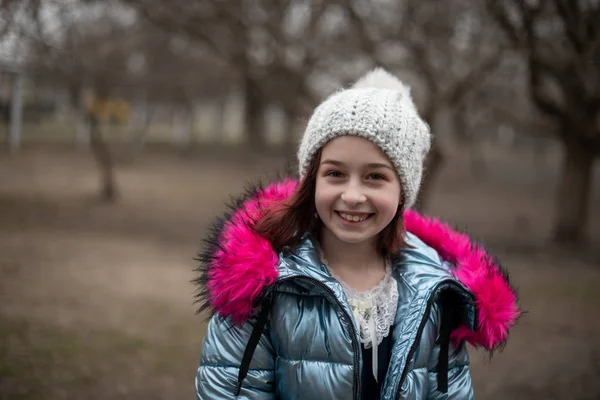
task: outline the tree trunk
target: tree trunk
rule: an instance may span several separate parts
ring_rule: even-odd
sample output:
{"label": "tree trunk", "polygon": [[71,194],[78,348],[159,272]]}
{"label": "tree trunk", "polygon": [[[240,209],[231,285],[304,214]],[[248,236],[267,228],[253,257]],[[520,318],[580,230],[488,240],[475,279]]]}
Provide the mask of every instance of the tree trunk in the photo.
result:
{"label": "tree trunk", "polygon": [[421,185],[415,208],[422,213],[426,209],[427,203],[430,197],[430,193],[433,187],[434,180],[444,162],[444,156],[435,139],[435,137],[433,137],[431,149],[425,161],[425,166]]}
{"label": "tree trunk", "polygon": [[140,119],[133,128],[133,133],[131,137],[130,144],[132,151],[135,155],[141,153],[146,143],[148,134],[150,129],[150,125],[152,117],[151,114],[144,111],[143,115],[139,117]]}
{"label": "tree trunk", "polygon": [[[436,137],[432,134],[431,147],[424,163],[424,169],[419,193],[414,207],[420,212],[425,212],[435,178],[437,175],[444,161],[444,156]],[[432,132],[436,132],[438,112],[440,108],[432,99],[423,113],[423,119],[429,124]]]}
{"label": "tree trunk", "polygon": [[245,130],[247,139],[251,149],[258,151],[264,150],[266,146],[264,134],[264,105],[262,95],[259,88],[255,86],[257,85],[247,76],[245,87],[245,102],[244,106],[245,114]]}
{"label": "tree trunk", "polygon": [[465,152],[468,154],[469,162],[469,169],[471,177],[478,180],[484,178],[487,173],[487,169],[482,149],[482,140],[481,135],[475,135],[470,130],[467,121],[466,109],[464,105],[458,105],[454,110],[451,117],[452,133],[461,152]]}
{"label": "tree trunk", "polygon": [[90,127],[90,142],[92,151],[100,169],[101,181],[101,199],[108,202],[114,202],[117,197],[117,192],[116,181],[114,171],[114,164],[108,147],[103,140],[98,119],[94,115],[89,115]]}
{"label": "tree trunk", "polygon": [[222,141],[224,134],[225,119],[226,97],[222,97],[216,101],[214,109],[215,111],[215,118],[213,124],[210,129],[212,130],[211,135],[212,140]]}
{"label": "tree trunk", "polygon": [[298,144],[298,121],[297,117],[286,108],[283,109],[284,115],[283,132],[284,136],[284,140],[281,152],[292,165],[296,162],[296,155]]}
{"label": "tree trunk", "polygon": [[144,90],[138,96],[134,109],[130,124],[130,141],[129,143],[134,154],[141,153],[145,145],[151,121],[152,115],[149,111],[149,107],[147,94]]}
{"label": "tree trunk", "polygon": [[558,187],[556,216],[554,234],[555,242],[566,245],[577,245],[584,244],[587,238],[591,177],[594,158],[594,154],[586,147],[578,143],[565,143],[564,148],[565,153],[563,159],[561,179]]}
{"label": "tree trunk", "polygon": [[175,107],[174,114],[172,119],[173,133],[173,145],[180,149],[185,149],[189,147],[191,143],[192,132],[191,128],[192,128],[190,121],[191,116],[187,107],[180,104],[177,104]]}

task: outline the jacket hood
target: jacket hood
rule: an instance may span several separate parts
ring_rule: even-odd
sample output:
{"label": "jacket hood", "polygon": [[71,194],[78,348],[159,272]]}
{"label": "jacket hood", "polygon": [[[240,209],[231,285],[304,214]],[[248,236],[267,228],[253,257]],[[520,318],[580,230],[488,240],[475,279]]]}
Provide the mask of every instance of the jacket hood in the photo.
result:
{"label": "jacket hood", "polygon": [[[243,323],[252,315],[265,289],[275,283],[278,277],[278,256],[268,240],[254,232],[253,225],[260,215],[263,203],[283,201],[293,193],[297,185],[297,180],[288,179],[263,187],[250,188],[245,195],[231,204],[227,213],[217,221],[205,242],[206,246],[197,258],[200,263],[198,270],[200,276],[193,281],[199,286],[197,302],[201,304],[199,312],[208,310],[223,317],[230,318],[236,323]],[[493,350],[505,344],[509,330],[516,322],[521,313],[517,301],[517,291],[511,286],[508,274],[480,245],[473,243],[467,235],[456,231],[438,220],[421,215],[413,210],[406,210],[404,214],[406,230],[437,251],[441,258],[453,265],[452,275],[474,294],[478,318],[476,332],[463,325],[454,331],[453,336],[456,340],[465,340],[475,346],[481,346],[489,350]]]}

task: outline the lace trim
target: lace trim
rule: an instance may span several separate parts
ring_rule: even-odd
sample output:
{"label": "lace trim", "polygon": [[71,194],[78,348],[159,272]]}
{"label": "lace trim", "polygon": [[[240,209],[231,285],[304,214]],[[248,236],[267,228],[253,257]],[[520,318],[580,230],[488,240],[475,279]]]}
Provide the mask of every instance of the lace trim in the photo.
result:
{"label": "lace trim", "polygon": [[324,256],[322,251],[320,251],[321,260],[327,268],[329,272],[341,285],[346,295],[354,315],[355,320],[359,328],[361,341],[366,348],[371,348],[374,341],[378,346],[389,333],[391,325],[393,325],[398,303],[398,291],[397,284],[392,275],[392,270],[390,262],[386,260],[386,270],[385,277],[374,287],[365,291],[360,291],[351,287],[338,276],[329,266]]}

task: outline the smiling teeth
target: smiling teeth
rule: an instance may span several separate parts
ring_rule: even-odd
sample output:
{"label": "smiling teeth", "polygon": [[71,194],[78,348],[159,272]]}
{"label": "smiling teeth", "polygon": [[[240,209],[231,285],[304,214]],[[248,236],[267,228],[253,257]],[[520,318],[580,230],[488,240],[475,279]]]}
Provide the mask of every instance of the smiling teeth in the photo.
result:
{"label": "smiling teeth", "polygon": [[347,214],[343,213],[339,213],[340,216],[344,219],[348,221],[357,222],[363,221],[369,216],[367,215],[363,216],[359,217],[360,216],[354,216]]}

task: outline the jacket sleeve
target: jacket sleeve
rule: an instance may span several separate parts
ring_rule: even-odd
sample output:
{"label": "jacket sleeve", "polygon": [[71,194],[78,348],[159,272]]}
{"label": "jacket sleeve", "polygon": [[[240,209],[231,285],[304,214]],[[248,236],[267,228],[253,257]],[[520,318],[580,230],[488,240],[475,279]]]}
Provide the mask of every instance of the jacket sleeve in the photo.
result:
{"label": "jacket sleeve", "polygon": [[465,343],[456,344],[451,339],[448,351],[448,392],[444,393],[438,390],[438,362],[440,354],[439,334],[440,330],[441,312],[439,305],[435,304],[432,312],[436,314],[435,318],[438,334],[438,338],[431,354],[429,364],[429,372],[428,377],[429,383],[428,400],[473,400],[474,396],[469,365],[469,357]]}
{"label": "jacket sleeve", "polygon": [[195,380],[197,400],[231,399],[270,400],[275,400],[275,389],[274,366],[275,362],[274,351],[268,333],[268,326],[264,329],[249,366],[249,371],[243,382],[239,396],[235,396],[241,361],[253,327],[252,320],[240,326],[234,326],[227,320],[214,316],[209,323],[202,347],[200,361]]}

